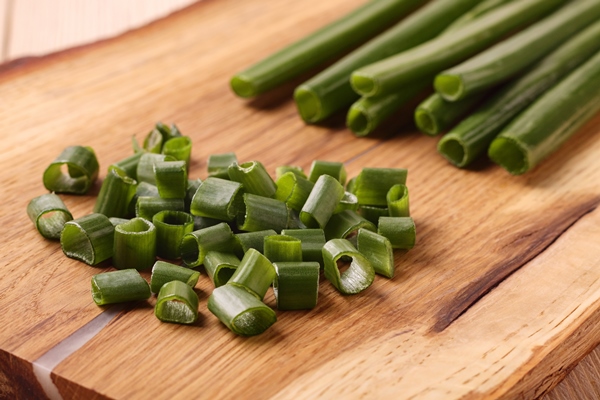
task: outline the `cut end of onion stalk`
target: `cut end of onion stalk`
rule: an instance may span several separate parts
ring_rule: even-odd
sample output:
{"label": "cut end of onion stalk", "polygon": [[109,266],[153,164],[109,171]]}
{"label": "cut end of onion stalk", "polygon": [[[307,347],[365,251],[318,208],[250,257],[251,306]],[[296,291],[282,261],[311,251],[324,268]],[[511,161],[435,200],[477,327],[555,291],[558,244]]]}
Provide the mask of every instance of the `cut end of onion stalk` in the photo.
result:
{"label": "cut end of onion stalk", "polygon": [[356,102],[349,110],[347,115],[346,124],[347,126],[355,135],[360,137],[368,135],[373,129],[371,120],[369,116],[363,108],[356,107]]}
{"label": "cut end of onion stalk", "polygon": [[467,157],[467,149],[459,139],[451,136],[447,135],[440,140],[438,144],[438,152],[449,161],[449,162],[458,167],[464,167],[470,162],[469,157]]}
{"label": "cut end of onion stalk", "polygon": [[437,135],[440,131],[437,122],[433,116],[428,110],[417,108],[414,115],[415,123],[418,129],[422,132],[428,135],[433,136]]}
{"label": "cut end of onion stalk", "polygon": [[448,75],[440,74],[435,77],[434,82],[434,87],[437,93],[441,96],[448,101],[456,101],[462,99],[464,96],[464,86],[462,80],[459,76],[455,75]]}
{"label": "cut end of onion stalk", "polygon": [[512,175],[519,175],[525,173],[530,168],[526,150],[519,143],[513,139],[499,136],[492,141],[488,151],[488,155],[492,161],[498,164],[505,169]]}
{"label": "cut end of onion stalk", "polygon": [[378,85],[376,81],[373,77],[363,75],[360,71],[356,71],[351,75],[350,82],[352,87],[354,91],[363,96],[369,97],[377,95],[379,91]]}
{"label": "cut end of onion stalk", "polygon": [[321,102],[319,96],[309,87],[305,85],[300,85],[294,92],[294,99],[296,103],[299,114],[304,121],[308,123],[314,123],[323,119]]}
{"label": "cut end of onion stalk", "polygon": [[255,85],[247,78],[242,75],[235,75],[231,80],[230,84],[233,91],[239,96],[244,98],[248,98],[253,97],[259,94],[259,92]]}

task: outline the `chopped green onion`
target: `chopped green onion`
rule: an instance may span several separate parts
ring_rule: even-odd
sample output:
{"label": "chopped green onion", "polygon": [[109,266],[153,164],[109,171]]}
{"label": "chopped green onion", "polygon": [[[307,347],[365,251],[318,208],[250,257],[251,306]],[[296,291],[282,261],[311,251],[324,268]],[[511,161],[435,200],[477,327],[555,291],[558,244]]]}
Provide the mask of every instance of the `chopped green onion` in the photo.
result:
{"label": "chopped green onion", "polygon": [[118,217],[122,218],[128,216],[130,213],[131,202],[135,196],[137,188],[137,182],[129,176],[125,174],[124,170],[118,169],[109,169],[108,173],[103,182],[94,207],[94,212],[103,214],[109,217]]}
{"label": "chopped green onion", "polygon": [[275,198],[286,203],[287,206],[293,210],[300,211],[307,199],[314,185],[314,183],[292,171],[289,171],[281,176],[277,181],[277,189],[275,193]]}
{"label": "chopped green onion", "polygon": [[239,229],[243,231],[259,231],[268,229],[272,229],[278,232],[288,227],[290,219],[289,210],[284,202],[274,199],[251,194],[249,193],[244,193],[243,200],[245,208],[244,212],[239,213],[237,217],[237,224]]}
{"label": "chopped green onion", "polygon": [[264,238],[273,235],[277,235],[276,231],[272,229],[265,229],[267,230],[255,231],[256,232],[239,233],[234,235],[237,243],[236,249],[237,247],[236,253],[241,257],[250,249],[255,249],[264,254]]}
{"label": "chopped green onion", "polygon": [[416,229],[414,221],[412,217],[380,217],[377,229],[377,233],[387,238],[390,242],[393,248],[407,249],[411,249],[414,247],[416,239]]}
{"label": "chopped green onion", "polygon": [[357,211],[359,206],[358,199],[353,193],[346,191],[334,211],[334,214],[338,213],[342,211],[347,210]]}
{"label": "chopped green onion", "polygon": [[153,293],[158,293],[163,285],[168,282],[175,280],[183,282],[193,288],[199,280],[200,272],[174,264],[162,261],[156,261],[152,269],[150,288]]}
{"label": "chopped green onion", "polygon": [[433,39],[395,55],[355,70],[350,79],[353,89],[363,96],[377,96],[394,93],[405,85],[439,72],[460,62],[476,54],[512,31],[532,23],[565,3],[565,0],[528,0],[526,1],[515,1],[497,8],[451,34],[438,36]]}
{"label": "chopped green onion", "polygon": [[302,261],[315,261],[322,265],[323,265],[323,258],[322,249],[326,242],[324,231],[321,229],[287,229],[282,231],[282,235],[291,236],[300,239],[302,251]]}
{"label": "chopped green onion", "polygon": [[151,221],[154,215],[159,212],[165,210],[184,211],[185,207],[184,199],[166,199],[158,197],[147,197],[143,196],[138,198],[135,209],[136,216],[139,217],[144,218]]}
{"label": "chopped green onion", "polygon": [[350,210],[346,210],[339,213],[332,215],[324,229],[325,237],[329,240],[336,238],[348,238],[354,235],[361,228],[376,231],[376,227],[373,223],[362,217],[354,211]]}
{"label": "chopped green onion", "polygon": [[396,217],[406,217],[410,216],[409,201],[409,197],[408,186],[401,184],[396,184],[390,188],[387,194],[386,198],[389,212],[389,216]]}
{"label": "chopped green onion", "polygon": [[208,251],[204,259],[204,266],[207,273],[216,288],[227,283],[241,262],[238,257],[233,254],[214,251]]}
{"label": "chopped green onion", "polygon": [[277,188],[275,183],[261,163],[257,161],[252,161],[241,164],[234,163],[230,165],[228,169],[229,177],[232,181],[238,182],[242,184],[245,192],[266,197],[274,197]]}
{"label": "chopped green onion", "polygon": [[385,276],[392,279],[394,275],[394,260],[393,249],[390,241],[385,237],[369,230],[359,228],[357,236],[357,249],[369,261],[374,269],[375,273]]}
{"label": "chopped green onion", "polygon": [[390,214],[388,207],[361,205],[358,210],[359,215],[376,225],[378,225],[379,217],[384,216],[389,216]]}
{"label": "chopped green onion", "polygon": [[285,166],[280,166],[276,168],[275,172],[276,180],[280,179],[285,173],[290,172],[294,173],[294,174],[306,179],[307,177],[303,170],[303,168],[299,166],[283,165]]}
{"label": "chopped green onion", "polygon": [[91,280],[92,294],[94,302],[98,305],[104,305],[124,302],[144,300],[148,299],[151,295],[150,289],[148,284],[135,269],[124,269],[126,270],[113,271],[94,275]]}
{"label": "chopped green onion", "polygon": [[163,322],[167,322],[185,324],[192,324],[198,319],[198,305],[199,301],[197,295],[191,287],[185,283],[178,280],[174,280],[164,284],[160,289],[158,294],[154,312],[156,317]]}
{"label": "chopped green onion", "polygon": [[465,61],[437,75],[434,81],[434,87],[441,96],[450,101],[454,101],[462,99],[489,88],[506,80],[525,70],[532,64],[553,50],[571,36],[600,18],[600,2],[594,1],[574,1],[567,4],[549,16]]}
{"label": "chopped green onion", "polygon": [[301,210],[300,215],[300,219],[305,226],[309,228],[324,228],[336,209],[340,201],[344,196],[345,190],[338,180],[327,174],[319,176],[307,200]]}
{"label": "chopped green onion", "polygon": [[[343,294],[355,294],[360,292],[370,286],[374,279],[374,271],[373,267],[367,259],[346,239],[332,239],[327,242],[323,248],[324,270],[325,277]],[[347,267],[344,271],[340,271],[340,267]]]}
{"label": "chopped green onion", "polygon": [[152,222],[156,227],[156,254],[160,257],[172,260],[180,258],[181,254],[180,248],[184,235],[192,232],[194,228],[194,221],[191,215],[182,211],[165,210],[157,213],[153,217]]}
{"label": "chopped green onion", "polygon": [[170,127],[165,124],[161,122],[157,122],[155,125],[155,129],[156,129],[160,132],[163,137],[163,141],[166,142],[174,138],[181,137],[182,135],[179,129],[175,124],[171,124],[171,126]]}
{"label": "chopped green onion", "polygon": [[251,336],[261,334],[273,324],[277,319],[275,312],[258,299],[258,298],[243,288],[227,284],[217,288],[214,290],[208,300],[208,309],[229,329],[236,334],[244,336]]}
{"label": "chopped green onion", "polygon": [[334,178],[343,186],[346,182],[347,174],[344,164],[342,162],[338,162],[318,160],[314,160],[311,166],[311,168],[307,179],[315,184],[321,175],[328,175]]}
{"label": "chopped green onion", "polygon": [[31,221],[35,224],[36,228],[41,235],[48,239],[60,239],[61,233],[65,223],[73,219],[72,215],[58,195],[53,193],[49,193],[34,198],[30,201],[27,207],[27,213]]}
{"label": "chopped green onion", "polygon": [[149,132],[145,138],[143,142],[143,149],[147,152],[157,154],[161,152],[164,140],[162,133],[157,129],[155,128]]}
{"label": "chopped green onion", "polygon": [[357,177],[354,183],[353,192],[357,197],[360,205],[381,206],[387,206],[387,201],[386,197],[390,188],[396,184],[406,184],[407,174],[407,170],[399,168],[363,168]]}
{"label": "chopped green onion", "polygon": [[274,265],[277,275],[273,283],[274,292],[278,310],[296,310],[311,309],[316,306],[318,297],[318,290],[320,270],[320,265],[316,262],[276,262]]}
{"label": "chopped green onion", "polygon": [[154,197],[159,198],[158,189],[155,185],[145,182],[138,182],[135,194],[130,203],[129,208],[128,214],[135,215],[136,211],[136,207],[139,197]]}
{"label": "chopped green onion", "polygon": [[139,152],[125,158],[109,166],[109,171],[112,169],[119,169],[125,172],[126,175],[133,179],[137,179],[137,167],[139,163],[140,158],[145,153]]}
{"label": "chopped green onion", "polygon": [[189,170],[190,158],[191,158],[192,142],[190,137],[186,136],[180,136],[170,139],[164,143],[162,151],[163,154],[171,156],[177,160],[184,161],[186,164],[186,170]]}
{"label": "chopped green onion", "polygon": [[557,149],[586,122],[594,116],[600,108],[600,53],[598,53],[545,93],[515,119],[494,139],[489,148],[488,154],[492,160],[503,167],[510,173],[516,175],[522,174],[532,169],[546,157]]}
{"label": "chopped green onion", "polygon": [[185,211],[191,213],[191,205],[193,198],[193,197],[201,184],[202,184],[202,180],[199,178],[195,179],[188,179],[186,194],[185,201]]}
{"label": "chopped green onion", "polygon": [[200,216],[227,221],[232,221],[239,212],[242,207],[242,202],[243,188],[241,183],[214,177],[209,177],[199,186],[191,201],[190,212],[196,216]]}
{"label": "chopped green onion", "polygon": [[82,261],[90,265],[95,265],[113,256],[114,227],[107,216],[98,213],[94,213],[71,221],[66,222],[62,231],[60,240],[62,249],[66,256],[72,258]]}
{"label": "chopped green onion", "polygon": [[185,198],[187,189],[187,169],[185,161],[164,161],[162,162],[155,162],[154,167],[156,184],[161,198]]}
{"label": "chopped green onion", "polygon": [[371,38],[424,2],[423,0],[394,0],[390,1],[371,1],[348,14],[262,60],[231,78],[231,87],[236,94],[241,97],[252,97],[269,90],[333,58]]}
{"label": "chopped green onion", "polygon": [[222,220],[205,217],[193,216],[194,222],[194,230],[197,230],[217,225],[223,222]]}
{"label": "chopped green onion", "polygon": [[265,256],[255,249],[249,249],[244,255],[239,265],[230,279],[227,284],[242,287],[262,300],[276,275],[273,265]]}
{"label": "chopped green onion", "polygon": [[149,221],[142,218],[134,218],[129,221],[115,226],[113,263],[116,269],[127,269],[132,268],[138,270],[143,270],[151,267],[154,263],[156,258],[157,240],[157,228]]}
{"label": "chopped green onion", "polygon": [[425,100],[419,104],[415,111],[414,117],[417,128],[422,132],[430,136],[434,136],[447,129],[457,122],[475,106],[482,101],[483,97],[486,93],[472,96],[463,100],[450,102],[445,100],[438,93],[434,93]]}
{"label": "chopped green onion", "polygon": [[291,236],[283,235],[273,235],[264,237],[264,255],[273,263],[277,262],[298,261],[302,261],[302,249],[301,240]]}
{"label": "chopped green onion", "polygon": [[113,217],[109,217],[109,219],[113,226],[115,226],[115,227],[120,224],[130,221],[130,219],[124,218]]}
{"label": "chopped green onion", "polygon": [[60,155],[48,166],[43,175],[43,181],[44,185],[49,191],[59,193],[86,194],[98,176],[99,166],[95,153],[91,147],[75,146],[71,146],[64,149]]}
{"label": "chopped green onion", "polygon": [[185,265],[189,267],[195,267],[203,264],[207,251],[215,251],[230,252],[235,248],[236,242],[232,231],[228,224],[222,223],[195,231],[184,235],[181,244],[181,256]]}
{"label": "chopped green onion", "polygon": [[138,182],[146,182],[151,184],[156,185],[156,180],[154,168],[154,165],[159,162],[168,161],[176,161],[174,158],[168,155],[151,153],[144,153],[140,158],[138,164],[136,173]]}
{"label": "chopped green onion", "polygon": [[230,153],[216,154],[210,155],[208,159],[207,166],[209,176],[225,179],[229,179],[229,174],[228,170],[230,165],[237,162],[237,158],[234,152],[228,152]]}

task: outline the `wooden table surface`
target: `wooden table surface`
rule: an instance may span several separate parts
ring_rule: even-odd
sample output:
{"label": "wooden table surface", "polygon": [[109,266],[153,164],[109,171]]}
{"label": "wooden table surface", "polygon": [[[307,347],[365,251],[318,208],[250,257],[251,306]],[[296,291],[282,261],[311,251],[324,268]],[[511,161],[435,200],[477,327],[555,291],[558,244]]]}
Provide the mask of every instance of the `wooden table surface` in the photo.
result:
{"label": "wooden table surface", "polygon": [[[435,152],[436,140],[391,124],[371,138],[357,139],[343,127],[343,116],[319,126],[304,126],[290,99],[293,83],[255,101],[240,101],[230,93],[226,82],[233,72],[361,4],[362,0],[319,2],[206,0],[166,19],[107,41],[28,62],[4,65],[0,73],[1,120],[4,130],[0,167],[4,205],[0,211],[3,248],[0,288],[0,398],[40,398],[52,386],[65,398],[319,397],[416,398],[598,398],[600,290],[600,171],[600,114],[593,119],[549,161],[524,177],[512,177],[485,161],[464,172],[447,165]],[[105,167],[131,153],[130,136],[141,138],[155,121],[175,122],[195,141],[190,176],[206,177],[206,157],[212,153],[235,151],[240,160],[261,160],[271,172],[280,164],[296,164],[307,168],[313,159],[344,161],[351,177],[365,166],[408,167],[412,209],[419,233],[416,249],[396,256],[397,276],[391,280],[378,277],[372,287],[358,296],[341,297],[325,280],[320,287],[318,308],[309,312],[278,312],[278,322],[261,336],[248,339],[233,336],[204,308],[211,289],[206,277],[199,282],[201,321],[191,328],[160,323],[153,317],[151,305],[104,310],[92,304],[88,279],[111,266],[90,267],[64,257],[58,244],[41,239],[25,216],[28,199],[44,192],[40,177],[46,165],[68,144],[85,144],[96,149],[105,177]],[[94,196],[62,196],[76,218],[91,212]],[[39,365],[50,365],[52,385],[40,385]],[[74,338],[80,338],[82,347],[67,351]]]}

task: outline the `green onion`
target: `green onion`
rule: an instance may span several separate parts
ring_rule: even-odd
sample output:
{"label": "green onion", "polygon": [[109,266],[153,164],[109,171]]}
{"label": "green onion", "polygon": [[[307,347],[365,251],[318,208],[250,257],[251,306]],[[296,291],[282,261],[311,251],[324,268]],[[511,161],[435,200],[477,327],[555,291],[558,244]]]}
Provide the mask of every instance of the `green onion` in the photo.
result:
{"label": "green onion", "polygon": [[402,184],[396,184],[390,188],[386,196],[387,204],[388,206],[389,216],[396,217],[406,217],[410,216],[409,200],[409,196],[408,187]]}
{"label": "green onion", "polygon": [[95,265],[112,257],[113,253],[114,231],[115,229],[109,218],[102,214],[94,213],[71,221],[66,222],[62,231],[60,240],[62,249],[66,256],[72,258],[82,261],[90,265]]}
{"label": "green onion", "polygon": [[377,228],[377,233],[387,238],[390,242],[393,248],[407,249],[411,249],[414,247],[416,239],[416,229],[414,221],[412,217],[380,217]]}
{"label": "green onion", "polygon": [[214,290],[208,300],[208,309],[229,329],[236,334],[244,336],[251,336],[261,334],[273,324],[277,320],[275,312],[256,297],[245,289],[236,286],[228,285],[224,285]]}
{"label": "green onion", "polygon": [[163,135],[159,130],[155,128],[147,134],[144,140],[143,145],[143,150],[150,153],[157,154],[161,152],[164,141]]}
{"label": "green onion", "polygon": [[311,168],[307,179],[315,184],[321,175],[328,175],[336,179],[341,185],[345,184],[347,177],[347,173],[344,165],[342,162],[338,162],[319,160],[314,160],[311,166]]}
{"label": "green onion", "polygon": [[499,7],[482,16],[464,27],[448,35],[441,35],[429,41],[393,56],[358,69],[351,75],[351,84],[355,91],[364,96],[379,96],[396,92],[406,85],[428,76],[438,73],[472,56],[512,31],[531,23],[565,3],[567,0],[520,0]]}
{"label": "green onion", "polygon": [[131,203],[135,196],[137,188],[137,182],[133,179],[125,174],[124,170],[118,169],[109,169],[108,173],[103,182],[94,207],[94,212],[103,214],[109,217],[118,217],[122,218],[128,216],[130,212]]}
{"label": "green onion", "polygon": [[372,223],[355,212],[351,210],[346,210],[339,213],[332,215],[324,229],[325,237],[329,240],[336,238],[347,238],[354,235],[361,228],[376,231],[376,226]]}
{"label": "green onion", "polygon": [[216,154],[210,155],[208,159],[207,166],[209,176],[216,177],[224,179],[229,179],[229,174],[228,170],[230,165],[234,163],[237,163],[237,159],[235,153],[231,152],[230,153]]}
{"label": "green onion", "polygon": [[177,265],[162,261],[156,261],[152,269],[150,284],[151,291],[154,293],[158,293],[163,285],[168,282],[175,280],[183,282],[193,288],[199,280],[200,272]]}
{"label": "green onion", "polygon": [[347,115],[346,124],[349,129],[357,136],[366,136],[373,132],[380,124],[397,111],[404,105],[421,93],[429,84],[429,79],[422,79],[414,84],[408,85],[396,93],[386,95],[371,97],[363,97],[351,105]]}
{"label": "green onion", "polygon": [[[354,70],[398,53],[420,44],[434,37],[456,18],[475,5],[480,0],[437,0],[430,2],[406,18],[346,56],[331,66],[298,87],[294,93],[294,97],[300,114],[305,121],[313,123],[323,120],[334,112],[348,105],[358,98],[350,86],[349,77]],[[374,107],[365,106],[360,109],[370,110],[367,115],[380,119],[379,114],[375,112]],[[357,117],[351,117],[355,122],[347,124],[352,128],[359,126]],[[400,98],[409,97],[400,93]],[[357,133],[362,130],[352,130]],[[354,108],[360,107],[355,104]]]}
{"label": "green onion", "polygon": [[230,165],[228,171],[230,180],[241,183],[243,186],[245,192],[265,197],[275,197],[276,187],[275,183],[261,163],[257,161],[252,161],[241,164],[234,163]]}
{"label": "green onion", "polygon": [[231,81],[231,87],[238,96],[245,97],[252,97],[271,89],[337,56],[374,36],[416,7],[424,2],[423,0],[392,0],[388,1],[371,1],[339,19],[281,50],[234,76]]}
{"label": "green onion", "polygon": [[519,73],[551,51],[574,34],[600,18],[600,2],[594,1],[574,1],[563,7],[550,16],[460,64],[440,73],[434,80],[434,86],[437,92],[448,101],[456,101],[491,87]]}
{"label": "green onion", "polygon": [[335,209],[334,214],[338,213],[342,211],[347,210],[357,211],[359,206],[358,199],[353,193],[346,191]]}
{"label": "green onion", "polygon": [[483,15],[484,15],[498,7],[515,0],[481,0],[478,4],[467,12],[463,14],[459,17],[454,20],[443,32],[444,35],[450,32],[453,32],[467,25]]}
{"label": "green onion", "polygon": [[161,198],[186,198],[187,188],[187,169],[185,161],[165,161],[155,163],[154,167],[156,184]]}
{"label": "green onion", "polygon": [[600,49],[600,22],[597,22],[575,36],[542,60],[522,76],[509,83],[496,94],[442,138],[438,144],[438,151],[453,164],[459,167],[464,167],[468,165],[480,155],[485,152],[491,142],[502,129],[519,113],[523,110],[542,93],[550,88],[559,80],[586,61]]}
{"label": "green onion", "polygon": [[48,166],[43,175],[43,184],[49,191],[59,193],[86,194],[98,176],[99,166],[96,156],[92,148],[80,146],[71,146],[64,149],[60,155]]}
{"label": "green onion", "polygon": [[223,221],[232,221],[243,207],[243,199],[242,201],[243,188],[241,183],[213,177],[209,177],[199,186],[191,201],[190,211],[193,215],[219,219]]}
{"label": "green onion", "polygon": [[185,201],[185,208],[186,212],[190,212],[191,214],[191,204],[193,200],[193,197],[198,189],[202,183],[202,179],[196,178],[198,179],[188,179],[186,194]]}
{"label": "green onion", "polygon": [[385,276],[392,279],[394,275],[394,258],[392,245],[390,241],[385,237],[369,230],[359,228],[357,236],[357,249],[369,261],[374,269],[375,273]]}
{"label": "green onion", "polygon": [[510,123],[492,142],[488,151],[490,158],[514,175],[522,174],[530,170],[546,157],[557,149],[600,109],[600,52],[589,60],[548,91]]}
{"label": "green onion", "polygon": [[316,262],[305,262],[298,261],[294,262],[276,262],[274,265],[277,275],[273,283],[273,287],[278,310],[296,310],[311,309],[316,306],[318,297],[318,289],[320,270],[320,265]]}
{"label": "green onion", "polygon": [[223,222],[222,220],[209,218],[207,217],[203,217],[193,216],[194,222],[194,230],[197,230],[217,225]]}
{"label": "green onion", "polygon": [[302,261],[315,261],[322,265],[323,265],[323,258],[322,249],[326,242],[324,231],[321,229],[287,229],[282,231],[282,235],[291,236],[300,239],[302,251]]}
{"label": "green onion", "polygon": [[130,219],[124,218],[113,217],[109,217],[109,221],[110,221],[112,225],[116,227],[117,225],[130,221]]}
{"label": "green onion", "polygon": [[138,270],[143,270],[149,268],[154,264],[157,252],[157,228],[149,221],[142,218],[133,218],[131,220],[115,226],[114,230],[114,245],[113,264],[116,269],[127,269],[132,268]]}
{"label": "green onion", "polygon": [[388,207],[361,205],[358,210],[359,215],[376,225],[378,225],[379,217],[384,216],[390,216],[390,213]]}
{"label": "green onion", "polygon": [[91,280],[92,294],[93,301],[98,305],[104,305],[124,302],[144,300],[148,299],[151,295],[150,289],[148,284],[135,269],[126,269],[122,270],[109,272],[94,275]]}
{"label": "green onion", "polygon": [[158,197],[147,197],[143,196],[138,198],[136,204],[135,211],[136,217],[144,218],[151,221],[156,213],[166,210],[180,211],[184,211],[185,207],[184,199],[166,199]]}
{"label": "green onion", "polygon": [[138,198],[141,197],[154,197],[158,198],[159,194],[157,186],[146,182],[139,182],[137,186],[136,187],[136,195]]}
{"label": "green onion", "polygon": [[28,204],[27,209],[27,213],[30,219],[35,225],[37,230],[44,238],[51,239],[60,239],[61,232],[66,222],[73,220],[72,215],[58,195],[53,193],[49,193],[33,198]]}
{"label": "green onion", "polygon": [[174,138],[181,137],[182,135],[179,129],[175,124],[171,124],[171,126],[170,127],[165,124],[161,122],[157,122],[155,125],[155,129],[159,131],[163,137],[163,140],[165,143],[170,140]]}
{"label": "green onion", "polygon": [[186,170],[189,170],[190,158],[191,158],[192,142],[190,137],[186,136],[180,136],[168,140],[164,144],[162,149],[162,153],[166,155],[170,156],[177,160],[184,161],[186,164]]}
{"label": "green onion", "polygon": [[307,200],[301,210],[300,215],[300,219],[305,226],[309,228],[319,228],[323,229],[336,209],[345,192],[343,186],[332,176],[326,174],[319,176]]}
{"label": "green onion", "polygon": [[191,287],[185,283],[177,280],[173,280],[164,284],[161,288],[158,294],[154,312],[156,317],[160,320],[164,322],[187,324],[192,324],[198,319],[198,305],[199,301],[197,295]]}
{"label": "green onion", "polygon": [[422,132],[430,136],[434,136],[449,128],[466,114],[476,105],[482,101],[484,95],[475,95],[459,101],[450,102],[443,99],[438,93],[434,93],[418,105],[415,111],[414,117],[416,126]]}
{"label": "green onion", "polygon": [[294,173],[296,175],[306,179],[307,177],[302,168],[302,167],[298,166],[284,165],[285,166],[280,166],[276,168],[275,172],[276,180],[279,180],[285,173],[290,172]]}
{"label": "green onion", "polygon": [[314,183],[292,171],[289,171],[279,177],[276,184],[277,188],[275,195],[275,199],[285,202],[288,207],[299,212],[307,199],[314,185]]}
{"label": "green onion", "polygon": [[137,167],[139,163],[140,158],[145,153],[139,152],[141,153],[136,153],[110,165],[108,169],[117,169],[121,170],[128,176],[133,179],[137,179]]}
{"label": "green onion", "polygon": [[243,200],[245,208],[243,212],[240,212],[237,217],[237,224],[239,229],[243,231],[259,231],[268,229],[272,229],[278,232],[288,227],[290,220],[289,210],[284,202],[274,199],[251,194],[249,193],[244,193]]}
{"label": "green onion", "polygon": [[192,232],[194,228],[194,221],[191,215],[182,211],[165,210],[157,213],[153,217],[152,222],[156,227],[156,254],[160,257],[172,260],[180,258],[181,254],[180,248],[184,235]]}
{"label": "green onion", "polygon": [[366,205],[375,206],[387,206],[387,194],[391,187],[396,184],[406,184],[407,174],[407,170],[399,168],[363,168],[354,181],[353,189],[353,193],[357,196],[360,206]]}
{"label": "green onion", "polygon": [[[355,294],[360,292],[370,286],[374,279],[374,269],[368,260],[346,239],[334,239],[327,241],[323,248],[324,270],[325,277],[343,294]],[[340,272],[340,267],[346,268]]]}
{"label": "green onion", "polygon": [[260,252],[264,254],[264,238],[273,235],[277,235],[276,231],[272,229],[265,229],[267,230],[255,231],[256,232],[239,233],[234,235],[237,244],[235,253],[242,257],[250,249],[255,249]]}
{"label": "green onion", "polygon": [[184,235],[181,244],[181,256],[185,265],[189,267],[195,267],[203,264],[207,251],[214,251],[231,252],[232,249],[235,248],[236,242],[230,227],[223,222],[217,225],[201,229]]}
{"label": "green onion", "polygon": [[204,266],[208,276],[210,277],[215,287],[222,286],[228,282],[239,265],[240,261],[238,257],[233,254],[214,251],[208,251],[204,259]]}
{"label": "green onion", "polygon": [[264,255],[273,263],[277,262],[302,261],[302,249],[301,240],[292,236],[282,235],[271,235],[264,238]]}
{"label": "green onion", "polygon": [[276,274],[273,265],[265,256],[255,249],[249,249],[244,255],[239,265],[230,279],[227,284],[242,287],[262,300],[268,289],[271,285]]}
{"label": "green onion", "polygon": [[156,185],[156,180],[154,168],[154,165],[159,162],[168,161],[177,161],[172,157],[167,155],[150,153],[144,153],[140,158],[137,168],[136,173],[138,182],[146,182],[151,184]]}

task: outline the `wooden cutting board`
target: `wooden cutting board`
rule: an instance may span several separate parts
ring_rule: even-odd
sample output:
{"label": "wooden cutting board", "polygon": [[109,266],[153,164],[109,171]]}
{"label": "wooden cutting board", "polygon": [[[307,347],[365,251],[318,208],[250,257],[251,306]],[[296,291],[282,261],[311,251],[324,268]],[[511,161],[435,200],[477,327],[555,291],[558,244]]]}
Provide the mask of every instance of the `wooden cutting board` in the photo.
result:
{"label": "wooden cutting board", "polygon": [[[0,74],[0,117],[2,132],[0,159],[2,248],[0,275],[0,398],[43,398],[44,393],[33,366],[49,365],[51,380],[63,398],[359,398],[534,398],[555,386],[575,364],[598,344],[600,332],[600,183],[600,114],[590,121],[557,154],[526,176],[513,177],[485,160],[465,171],[452,168],[436,154],[436,140],[401,127],[402,115],[373,137],[358,139],[343,127],[343,114],[320,126],[307,126],[298,118],[291,96],[294,83],[254,101],[241,101],[227,89],[231,74],[361,4],[362,0],[340,1],[205,0],[181,13],[113,40],[7,67]],[[377,277],[371,288],[356,296],[341,296],[325,279],[319,287],[319,304],[313,311],[277,312],[278,322],[260,336],[245,339],[230,333],[205,307],[212,288],[205,275],[198,284],[201,320],[191,327],[158,322],[152,313],[153,300],[141,305],[105,309],[95,306],[90,296],[90,277],[111,269],[108,263],[94,268],[64,257],[58,243],[41,239],[24,212],[29,199],[45,192],[41,179],[45,167],[68,145],[91,145],[100,159],[102,179],[108,165],[131,154],[131,135],[141,138],[158,121],[175,122],[194,142],[190,176],[205,178],[208,155],[235,150],[240,161],[261,160],[272,173],[277,165],[293,164],[308,168],[313,159],[344,161],[351,177],[367,166],[408,168],[412,213],[417,225],[417,245],[412,251],[396,254],[396,278]],[[76,218],[91,212],[101,181],[88,196],[62,196]],[[82,347],[69,349],[80,338]]]}

